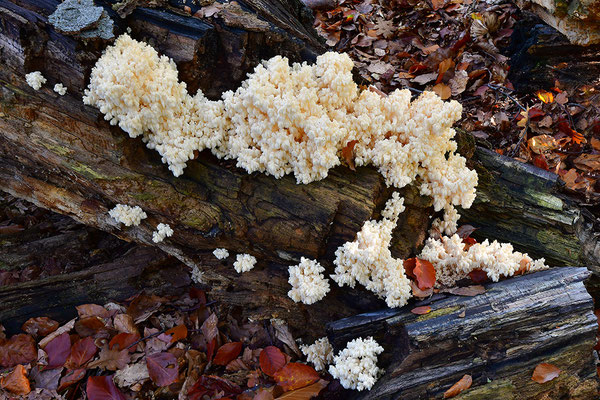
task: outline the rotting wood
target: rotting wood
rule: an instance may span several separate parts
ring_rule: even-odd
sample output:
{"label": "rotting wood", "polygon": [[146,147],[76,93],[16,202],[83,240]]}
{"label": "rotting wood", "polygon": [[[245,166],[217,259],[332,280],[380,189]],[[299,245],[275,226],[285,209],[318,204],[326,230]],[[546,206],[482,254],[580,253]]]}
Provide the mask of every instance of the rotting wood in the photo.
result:
{"label": "rotting wood", "polygon": [[[438,294],[414,306],[429,305],[433,311],[424,315],[415,315],[410,312],[410,307],[369,313],[333,322],[328,325],[328,335],[335,349],[343,348],[348,341],[356,337],[373,336],[386,350],[379,358],[378,365],[385,368],[385,373],[369,392],[361,393],[354,392],[350,399],[420,399],[441,398],[444,392],[465,374],[473,376],[473,387],[455,399],[531,399],[535,398],[558,399],[591,399],[597,396],[598,387],[595,358],[593,348],[596,343],[597,320],[592,311],[593,302],[583,283],[590,273],[584,268],[557,268],[486,285],[486,293],[473,297],[466,297]],[[533,369],[541,362],[551,363],[562,369],[558,379],[541,385],[531,380]]]}

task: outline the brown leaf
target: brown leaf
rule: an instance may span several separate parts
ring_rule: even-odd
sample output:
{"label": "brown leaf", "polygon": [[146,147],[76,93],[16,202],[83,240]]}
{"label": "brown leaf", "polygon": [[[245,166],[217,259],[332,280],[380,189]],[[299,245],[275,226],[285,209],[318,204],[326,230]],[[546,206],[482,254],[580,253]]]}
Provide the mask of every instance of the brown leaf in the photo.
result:
{"label": "brown leaf", "polygon": [[79,335],[83,337],[95,335],[100,331],[106,329],[106,324],[104,318],[97,316],[90,316],[82,318],[75,322],[74,328]]}
{"label": "brown leaf", "polygon": [[114,349],[116,346],[116,350],[122,350],[129,349],[130,352],[134,352],[137,347],[137,345],[130,347],[131,345],[140,339],[140,334],[122,332],[114,336],[110,341],[108,345],[109,349]]}
{"label": "brown leaf", "polygon": [[29,374],[30,380],[34,383],[33,385],[35,389],[41,389],[56,390],[58,389],[59,381],[64,369],[62,368],[55,369],[49,370],[42,370],[43,366],[38,365],[32,368]]}
{"label": "brown leaf", "polygon": [[24,334],[18,334],[13,336],[8,340],[0,340],[0,366],[5,367],[12,367],[18,364],[26,364],[37,359],[37,351],[35,341],[30,335]]}
{"label": "brown leaf", "polygon": [[215,313],[212,313],[204,322],[201,327],[201,330],[204,335],[207,342],[209,342],[216,338],[218,334],[217,323],[218,323],[218,319]]}
{"label": "brown leaf", "polygon": [[12,225],[8,225],[0,226],[0,235],[12,235],[21,232],[25,229],[22,225],[14,224],[10,224]]}
{"label": "brown leaf", "polygon": [[328,386],[329,382],[322,379],[317,382],[313,384],[300,389],[289,391],[276,398],[278,399],[293,400],[308,400],[312,398],[317,396],[322,390]]}
{"label": "brown leaf", "polygon": [[447,85],[443,83],[437,83],[432,89],[442,100],[446,100],[451,97],[452,93],[451,88]]}
{"label": "brown leaf", "polygon": [[295,341],[291,333],[287,324],[282,320],[274,318],[270,320],[271,324],[275,332],[275,337],[289,347],[297,356],[303,356]]}
{"label": "brown leaf", "polygon": [[483,286],[479,285],[473,285],[471,286],[454,288],[443,290],[446,292],[450,293],[454,295],[467,296],[471,297],[479,295],[485,293],[485,289]]}
{"label": "brown leaf", "polygon": [[259,358],[259,362],[261,369],[266,375],[270,376],[274,376],[277,371],[278,371],[286,365],[286,357],[277,347],[273,346],[268,346],[261,351]]}
{"label": "brown leaf", "polygon": [[94,368],[98,367],[104,369],[115,371],[120,369],[124,369],[130,361],[130,355],[128,349],[122,350],[110,349],[107,345],[102,348],[99,355],[99,359],[92,362],[88,364],[88,368]]}
{"label": "brown leaf", "polygon": [[55,331],[59,328],[59,323],[47,317],[37,317],[35,318],[30,318],[23,324],[21,329],[25,332],[35,337],[43,337]]}
{"label": "brown leaf", "polygon": [[428,313],[431,312],[431,307],[429,306],[422,306],[414,308],[411,311],[411,313],[418,315],[423,315]]}
{"label": "brown leaf", "polygon": [[137,296],[133,300],[128,307],[126,311],[134,320],[135,323],[139,323],[144,321],[154,314],[167,299],[153,294],[149,295],[142,293]]}
{"label": "brown leaf", "polygon": [[70,386],[80,381],[86,374],[86,369],[78,369],[67,372],[60,382],[60,385],[57,391],[61,391]]}
{"label": "brown leaf", "polygon": [[438,75],[436,80],[436,84],[442,83],[441,82],[446,71],[447,71],[454,65],[454,61],[450,58],[446,58],[439,63],[438,68]]}
{"label": "brown leaf", "polygon": [[457,96],[462,93],[466,90],[469,79],[467,71],[462,70],[458,70],[455,74],[453,78],[449,81],[452,96]]}
{"label": "brown leaf", "polygon": [[569,99],[568,100],[568,96],[567,92],[563,91],[564,92],[561,92],[556,96],[555,101],[560,104],[563,105],[567,103]]}
{"label": "brown leaf", "polygon": [[411,80],[411,81],[420,85],[424,85],[436,79],[438,75],[438,74],[434,72],[432,73],[428,73],[420,75]]}
{"label": "brown leaf", "polygon": [[228,364],[233,360],[237,358],[241,352],[242,348],[242,342],[230,342],[232,343],[227,343],[220,347],[217,352],[213,360],[213,364],[224,366]]}
{"label": "brown leaf", "polygon": [[19,364],[9,374],[2,378],[0,382],[0,386],[4,389],[12,393],[19,395],[27,395],[31,390],[30,383],[27,377],[27,374],[25,368]]}
{"label": "brown leaf", "polygon": [[472,377],[469,375],[464,375],[463,377],[444,393],[444,399],[454,397],[466,390],[470,388],[472,384]]}
{"label": "brown leaf", "polygon": [[342,150],[342,156],[348,165],[351,170],[356,171],[353,157],[353,150],[355,146],[358,142],[357,140],[350,140]]}
{"label": "brown leaf", "polygon": [[471,225],[462,225],[457,229],[456,234],[462,239],[468,238],[474,232],[479,228],[474,227]]}
{"label": "brown leaf", "polygon": [[597,151],[600,151],[600,140],[594,137],[592,137],[590,143],[593,149]]}
{"label": "brown leaf", "polygon": [[95,317],[106,318],[110,316],[110,313],[103,307],[99,305],[95,304],[85,304],[83,305],[75,306],[78,312],[79,318]]}
{"label": "brown leaf", "polygon": [[534,153],[539,154],[559,148],[555,138],[551,136],[545,134],[530,138],[527,142],[529,147]]}
{"label": "brown leaf", "polygon": [[87,362],[93,358],[96,353],[98,349],[94,343],[94,339],[90,337],[86,337],[79,340],[72,346],[68,359],[66,360],[65,367],[71,370],[83,367]]}
{"label": "brown leaf", "polygon": [[210,398],[215,398],[218,394],[220,398],[229,396],[233,398],[242,392],[241,388],[234,383],[224,378],[212,375],[206,375],[200,377],[198,381],[190,388],[188,392],[189,400],[200,400],[207,396]]}
{"label": "brown leaf", "polygon": [[187,327],[183,324],[174,327],[166,331],[165,334],[170,335],[171,335],[172,339],[171,338],[171,343],[174,343],[178,341],[186,338],[188,333]]}
{"label": "brown leaf", "polygon": [[469,278],[474,282],[474,283],[479,284],[487,282],[489,278],[488,277],[487,273],[481,269],[475,269],[468,273]]}
{"label": "brown leaf", "polygon": [[314,368],[308,365],[299,363],[289,363],[274,374],[273,377],[278,384],[282,387],[284,391],[288,391],[298,389],[309,385],[319,380],[319,375]]}
{"label": "brown leaf", "polygon": [[600,154],[580,154],[573,162],[577,167],[583,170],[596,171],[600,170]]}
{"label": "brown leaf", "polygon": [[179,368],[176,357],[172,354],[168,352],[164,352],[146,356],[146,360],[147,366],[150,377],[155,384],[160,387],[167,386],[177,381],[178,375],[178,368]]}
{"label": "brown leaf", "polygon": [[116,314],[113,319],[113,323],[114,327],[117,331],[122,332],[139,335],[139,331],[137,327],[134,322],[133,318],[128,314]]}
{"label": "brown leaf", "polygon": [[550,381],[558,377],[561,371],[560,369],[553,365],[548,363],[539,363],[536,367],[532,375],[532,380],[540,384]]}

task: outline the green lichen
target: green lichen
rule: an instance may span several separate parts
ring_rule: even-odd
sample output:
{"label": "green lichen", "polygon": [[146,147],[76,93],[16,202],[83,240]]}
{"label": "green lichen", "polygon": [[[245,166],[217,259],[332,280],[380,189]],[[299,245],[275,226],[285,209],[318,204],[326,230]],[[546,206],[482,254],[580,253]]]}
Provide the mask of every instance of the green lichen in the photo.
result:
{"label": "green lichen", "polygon": [[460,306],[451,306],[453,307],[449,307],[432,310],[432,311],[426,314],[418,316],[415,321],[421,322],[434,318],[450,314],[457,312],[458,312],[463,308]]}
{"label": "green lichen", "polygon": [[482,386],[473,387],[466,391],[455,397],[455,399],[466,400],[510,400],[518,398],[516,390],[518,390],[511,380],[505,379],[490,382]]}
{"label": "green lichen", "polygon": [[114,180],[119,178],[101,174],[95,171],[88,166],[79,162],[73,160],[65,164],[67,167],[89,179],[98,180]]}

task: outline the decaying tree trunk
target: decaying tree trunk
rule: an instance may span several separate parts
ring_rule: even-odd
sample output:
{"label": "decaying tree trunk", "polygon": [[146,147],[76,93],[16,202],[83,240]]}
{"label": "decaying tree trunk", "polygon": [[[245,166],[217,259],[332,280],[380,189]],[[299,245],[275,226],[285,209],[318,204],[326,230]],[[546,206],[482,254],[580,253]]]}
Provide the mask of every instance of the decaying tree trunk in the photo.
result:
{"label": "decaying tree trunk", "polygon": [[[58,33],[45,21],[59,1],[0,0],[0,107],[0,189],[130,241],[155,246],[202,272],[212,298],[255,319],[282,318],[296,331],[315,337],[324,333],[326,323],[355,314],[382,308],[384,303],[362,289],[335,288],[324,300],[307,307],[288,298],[287,268],[302,256],[319,259],[330,274],[335,250],[344,242],[353,239],[365,220],[377,218],[391,191],[373,168],[359,168],[355,173],[344,167],[333,169],[327,179],[307,185],[297,185],[291,176],[278,180],[263,174],[249,174],[204,152],[188,164],[184,174],[176,179],[161,162],[157,153],[108,124],[97,110],[83,105],[81,99],[91,68],[107,43],[97,40],[85,42]],[[119,31],[131,26],[133,38],[146,39],[177,62],[181,77],[192,91],[199,87],[212,98],[235,86],[258,61],[276,54],[288,55],[293,61],[310,60],[323,50],[308,24],[303,24],[298,0],[268,1],[238,1],[244,12],[242,17],[197,18],[164,8],[137,9],[123,20],[107,7]],[[577,228],[586,224],[579,210],[557,192],[557,179],[479,150],[475,156],[465,152],[480,171],[479,201],[463,221],[480,226],[487,237],[515,241],[519,249],[543,256],[560,265],[597,261],[596,251],[584,251],[596,243]],[[595,328],[590,297],[579,289],[585,274],[580,270],[548,271],[514,281],[531,283],[531,293],[508,282],[490,286],[486,297],[434,300],[434,306],[455,301],[457,307],[510,308],[509,299],[527,295],[531,299],[551,298],[562,287],[563,301],[572,313],[547,313],[543,325],[578,327],[569,338],[586,338],[571,351],[583,353],[575,372],[593,369],[591,357]],[[68,276],[24,284],[0,292],[0,319],[11,318],[16,327],[20,315],[52,312],[52,307],[70,306],[71,297],[60,297],[46,309],[27,309],[27,300],[57,286],[73,293],[74,302],[92,301],[71,284],[74,279],[97,285],[102,296],[126,297],[144,278],[144,262],[154,256],[150,253],[129,253],[109,266],[103,265]],[[431,202],[412,186],[401,190],[407,209],[401,216],[394,238],[393,251],[400,258],[414,255],[425,239],[432,211]],[[121,228],[107,213],[117,203],[141,206],[148,215],[139,227]],[[231,268],[236,253],[250,253],[260,259],[257,267],[250,273],[239,275]],[[39,69],[49,81],[39,92],[26,86],[24,74]],[[158,246],[151,241],[152,233],[159,222],[168,223],[176,233]],[[166,286],[181,287],[167,279],[174,267],[150,267],[156,283],[164,276]],[[483,331],[512,326],[511,313],[505,319],[490,320]],[[211,254],[216,247],[226,247],[232,255],[222,263]],[[528,342],[506,341],[505,353],[517,352]],[[50,89],[59,81],[66,85],[69,93],[60,97]],[[506,233],[521,226],[528,226],[517,238]],[[122,267],[130,280],[114,280]],[[453,328],[455,352],[461,329]],[[559,233],[568,237],[550,249]],[[383,315],[405,315],[406,311],[394,310]],[[434,346],[435,326],[431,325],[430,344]],[[581,326],[569,319],[575,314],[581,317]],[[515,171],[524,175],[524,180],[514,180]],[[501,222],[508,215],[519,222]],[[384,386],[391,379],[394,372],[381,381]],[[478,317],[467,312],[466,322]],[[456,377],[448,372],[445,384]],[[120,290],[109,289],[123,281]],[[474,363],[473,370],[488,364]],[[494,300],[491,293],[499,293],[500,300]],[[492,346],[486,359],[494,358]],[[470,335],[472,347],[479,343]],[[580,373],[584,381],[590,373]],[[392,351],[396,358],[403,352]]]}
{"label": "decaying tree trunk", "polygon": [[[328,325],[328,335],[335,348],[343,348],[348,341],[356,337],[373,336],[387,350],[378,358],[386,373],[367,394],[358,393],[353,398],[376,399],[421,399],[438,398],[465,374],[473,375],[473,386],[456,399],[591,399],[597,397],[597,376],[594,357],[589,349],[596,343],[597,320],[588,310],[592,307],[592,301],[582,282],[590,273],[584,268],[558,268],[552,270],[514,278],[486,286],[486,293],[473,297],[450,296],[439,294],[416,305],[429,305],[433,311],[424,315],[414,315],[408,309],[388,310],[360,315],[334,322]],[[531,380],[532,373],[538,363],[553,363],[563,371],[558,378],[543,385]]]}

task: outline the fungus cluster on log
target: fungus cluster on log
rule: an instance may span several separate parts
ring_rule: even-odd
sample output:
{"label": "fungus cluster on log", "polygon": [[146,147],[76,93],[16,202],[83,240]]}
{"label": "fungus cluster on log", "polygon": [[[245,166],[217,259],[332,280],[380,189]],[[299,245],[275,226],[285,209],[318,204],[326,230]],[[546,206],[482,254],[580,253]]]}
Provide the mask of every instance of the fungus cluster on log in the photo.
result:
{"label": "fungus cluster on log", "polygon": [[[219,158],[232,159],[249,173],[262,172],[278,178],[293,172],[299,185],[324,179],[331,168],[341,164],[376,166],[388,185],[401,188],[417,180],[421,194],[431,196],[435,211],[444,210],[444,219],[434,221],[433,228],[450,235],[455,233],[459,216],[455,206],[470,207],[475,197],[477,174],[466,166],[465,159],[456,153],[452,124],[461,116],[461,105],[454,101],[444,102],[432,92],[425,92],[412,102],[409,90],[397,90],[386,96],[374,90],[361,90],[353,80],[351,72],[353,64],[347,55],[330,52],[318,57],[314,67],[304,63],[290,66],[286,58],[277,56],[258,66],[235,92],[227,91],[218,101],[208,100],[200,90],[192,97],[187,91],[186,84],[179,81],[175,62],[151,47],[124,34],[109,46],[93,68],[89,87],[85,90],[84,103],[97,107],[111,124],[118,125],[132,137],[141,136],[149,148],[157,150],[174,175],[178,177],[197,151],[208,149]],[[334,281],[340,286],[360,283],[386,301],[389,307],[403,307],[412,295],[411,282],[404,271],[403,260],[394,258],[389,249],[393,231],[404,208],[404,199],[394,192],[382,213],[382,220],[365,222],[355,241],[345,243],[336,253]],[[507,276],[546,268],[543,259],[535,261],[525,254],[514,252],[511,245],[485,242],[469,246],[455,236],[428,240],[421,257],[434,265],[438,278],[436,285],[450,286],[473,270],[481,269],[494,281]],[[384,350],[375,340],[358,338],[350,342],[335,358],[324,341],[305,347],[305,354],[319,369],[332,362],[330,371],[345,387],[359,390],[370,389],[378,377],[377,356]],[[293,300],[311,304],[323,298],[330,288],[318,261],[302,258],[300,264],[289,268],[291,289],[289,295]],[[238,254],[233,266],[239,274],[254,269],[256,258],[248,254]],[[158,242],[173,233],[169,227],[155,233]],[[228,257],[227,249],[216,249],[214,255],[220,259]]]}

